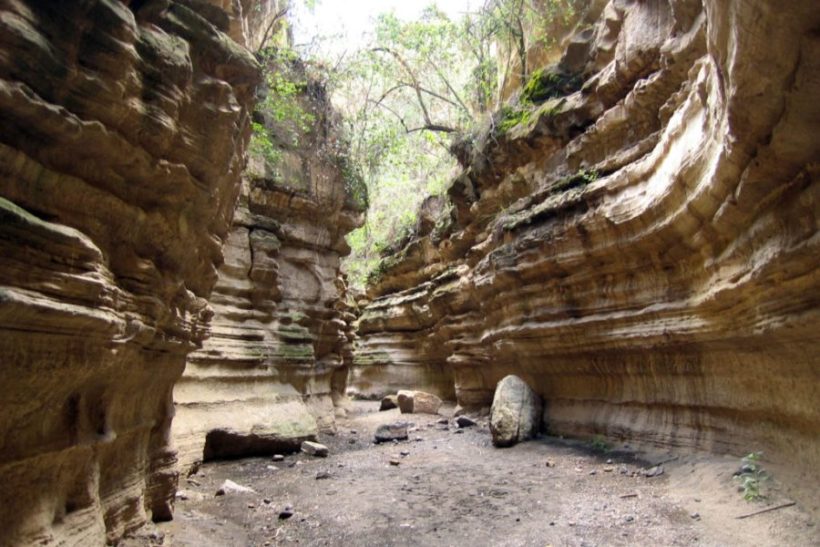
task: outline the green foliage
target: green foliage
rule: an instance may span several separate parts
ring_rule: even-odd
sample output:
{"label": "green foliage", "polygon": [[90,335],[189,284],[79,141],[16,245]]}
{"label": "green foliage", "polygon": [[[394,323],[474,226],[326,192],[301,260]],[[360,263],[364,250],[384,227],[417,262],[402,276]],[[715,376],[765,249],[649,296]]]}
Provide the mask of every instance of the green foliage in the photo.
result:
{"label": "green foliage", "polygon": [[566,191],[571,189],[585,186],[595,181],[599,178],[599,173],[595,170],[582,169],[574,174],[561,180],[552,186],[551,190],[555,193]]}
{"label": "green foliage", "polygon": [[520,100],[527,103],[538,104],[550,99],[567,95],[576,91],[580,88],[583,82],[582,78],[577,75],[572,75],[553,69],[554,70],[537,69],[531,75],[523,89]]}
{"label": "green foliage", "polygon": [[518,125],[528,123],[531,118],[532,111],[524,105],[518,105],[514,107],[509,105],[504,105],[501,110],[501,119],[498,125],[498,130],[500,134],[504,134],[508,132],[514,127]]}
{"label": "green foliage", "polygon": [[590,447],[594,452],[601,453],[606,453],[611,450],[611,446],[602,435],[595,435],[589,442]]}
{"label": "green foliage", "polygon": [[[252,123],[251,151],[261,155],[270,166],[275,168],[281,157],[281,147],[298,147],[302,136],[312,131],[317,118],[301,104],[307,88],[307,82],[304,70],[295,51],[287,47],[270,47],[262,50],[258,53],[263,65],[265,86],[263,98],[257,103],[255,118],[264,122],[256,121]],[[270,130],[274,125],[278,131]]]}
{"label": "green foliage", "polygon": [[742,464],[740,470],[736,473],[734,478],[740,482],[739,489],[743,492],[745,501],[757,501],[765,498],[761,491],[762,483],[766,481],[769,477],[768,473],[764,471],[760,463],[762,453],[758,452],[752,452],[741,459]]}

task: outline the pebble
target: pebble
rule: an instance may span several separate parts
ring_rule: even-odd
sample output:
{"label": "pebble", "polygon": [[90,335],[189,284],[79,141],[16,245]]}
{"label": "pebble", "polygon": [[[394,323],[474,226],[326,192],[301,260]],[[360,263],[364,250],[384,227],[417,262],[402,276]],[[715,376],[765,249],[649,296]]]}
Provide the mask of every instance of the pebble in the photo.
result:
{"label": "pebble", "polygon": [[633,516],[629,515],[624,518],[625,523],[626,522],[632,522],[635,520]]}
{"label": "pebble", "polygon": [[545,462],[545,466],[550,468],[555,467],[555,463],[553,461],[549,460],[548,460]]}
{"label": "pebble", "polygon": [[699,520],[700,519],[700,515],[698,512],[694,512],[690,514],[690,517],[693,519]]}
{"label": "pebble", "polygon": [[272,504],[272,500],[268,498],[264,498],[263,501],[264,504],[268,504],[268,506],[271,502]]}
{"label": "pebble", "polygon": [[398,466],[400,465],[400,461],[396,459],[391,459],[388,463],[392,466]]}
{"label": "pebble", "polygon": [[266,468],[267,470],[272,471],[278,471],[279,469],[279,468],[273,465],[267,465]]}
{"label": "pebble", "polygon": [[284,461],[285,458],[284,455],[280,454],[274,454],[271,459],[275,462],[279,462]]}
{"label": "pebble", "polygon": [[316,475],[316,480],[321,480],[328,479],[332,476],[326,471],[319,471]]}
{"label": "pebble", "polygon": [[591,470],[589,473],[589,475],[596,475],[597,473],[597,471],[595,470]]}
{"label": "pebble", "polygon": [[350,438],[352,439],[349,439],[348,443],[351,444],[355,444],[357,442],[356,439]]}
{"label": "pebble", "polygon": [[307,454],[317,457],[327,457],[329,453],[328,447],[322,444],[310,441],[304,441],[301,446],[301,451]]}
{"label": "pebble", "polygon": [[465,416],[459,416],[456,420],[456,425],[460,428],[464,428],[471,427],[477,425],[475,421]]}
{"label": "pebble", "polygon": [[446,418],[441,418],[435,423],[440,424],[445,424],[445,425],[449,423],[449,420]]}
{"label": "pebble", "polygon": [[456,434],[463,434],[464,432],[464,430],[462,429],[458,429],[453,432]]}
{"label": "pebble", "polygon": [[608,464],[613,464],[613,460],[611,459],[607,459],[606,462]]}
{"label": "pebble", "polygon": [[248,503],[247,506],[249,509],[253,509],[257,506],[253,503]]}
{"label": "pebble", "polygon": [[409,456],[410,454],[410,452],[405,450],[406,451],[401,451],[400,454],[403,457]]}
{"label": "pebble", "polygon": [[283,520],[291,518],[294,514],[293,507],[288,505],[279,513],[278,518]]}
{"label": "pebble", "polygon": [[357,433],[358,435],[358,431],[354,429],[352,429],[351,431],[350,429],[350,434],[356,435]]}

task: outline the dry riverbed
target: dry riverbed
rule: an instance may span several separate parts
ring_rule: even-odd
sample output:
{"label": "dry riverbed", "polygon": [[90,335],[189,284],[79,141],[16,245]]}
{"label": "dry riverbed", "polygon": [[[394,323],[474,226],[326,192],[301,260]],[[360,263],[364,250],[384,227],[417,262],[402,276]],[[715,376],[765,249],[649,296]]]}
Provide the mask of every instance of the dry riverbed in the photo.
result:
{"label": "dry riverbed", "polygon": [[[485,419],[478,426],[459,430],[452,424],[439,424],[440,415],[400,415],[397,410],[377,413],[377,403],[354,403],[350,417],[339,421],[338,434],[319,439],[331,449],[327,459],[293,454],[278,462],[262,458],[208,464],[192,477],[181,479],[174,521],[144,530],[128,543],[190,546],[347,545],[468,545],[601,546],[608,545],[756,545],[820,545],[820,536],[811,515],[797,505],[742,519],[735,517],[789,501],[772,480],[767,502],[744,502],[732,477],[740,462],[735,458],[633,453],[628,446],[615,447],[604,453],[593,451],[589,445],[546,437],[505,449],[492,448]],[[409,441],[376,445],[371,441],[377,425],[403,419],[414,424]],[[225,479],[255,490],[214,495]],[[280,519],[280,514],[290,506],[293,516]]]}

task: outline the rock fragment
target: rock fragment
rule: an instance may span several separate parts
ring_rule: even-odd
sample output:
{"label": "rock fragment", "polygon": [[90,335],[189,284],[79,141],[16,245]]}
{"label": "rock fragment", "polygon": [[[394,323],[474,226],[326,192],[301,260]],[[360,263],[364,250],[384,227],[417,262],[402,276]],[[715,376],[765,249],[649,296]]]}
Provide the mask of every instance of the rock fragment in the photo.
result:
{"label": "rock fragment", "polygon": [[301,446],[302,452],[315,457],[327,457],[329,453],[328,447],[322,444],[310,441],[304,441]]}
{"label": "rock fragment", "polygon": [[393,409],[398,408],[398,395],[388,395],[381,400],[379,411],[385,411]]}
{"label": "rock fragment", "polygon": [[225,480],[220,486],[217,490],[215,494],[217,496],[221,496],[225,495],[229,493],[255,493],[255,491],[251,488],[240,485],[230,480]]}
{"label": "rock fragment", "polygon": [[456,425],[460,428],[466,428],[476,426],[477,422],[466,416],[462,415],[457,417],[455,421]]}
{"label": "rock fragment", "polygon": [[377,429],[374,436],[375,441],[377,444],[385,442],[404,440],[408,440],[408,424],[405,422],[395,422],[393,423],[380,425]]}

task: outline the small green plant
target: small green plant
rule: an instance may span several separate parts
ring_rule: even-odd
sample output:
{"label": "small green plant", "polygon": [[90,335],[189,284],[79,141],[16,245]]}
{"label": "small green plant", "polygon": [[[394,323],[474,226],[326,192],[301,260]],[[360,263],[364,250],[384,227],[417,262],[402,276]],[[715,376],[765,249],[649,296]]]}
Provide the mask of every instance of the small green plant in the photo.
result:
{"label": "small green plant", "polygon": [[762,483],[769,478],[768,472],[764,471],[760,463],[762,453],[758,452],[752,452],[741,459],[742,463],[740,469],[735,473],[734,478],[740,482],[739,490],[743,492],[745,501],[757,501],[766,497],[761,492]]}
{"label": "small green plant", "polygon": [[499,132],[502,134],[506,133],[516,126],[528,122],[531,116],[531,111],[527,108],[522,106],[514,107],[506,105],[501,108],[501,120],[498,126]]}
{"label": "small green plant", "polygon": [[595,435],[589,442],[591,448],[594,452],[603,453],[608,453],[611,449],[611,445],[607,442],[603,436],[599,435]]}

